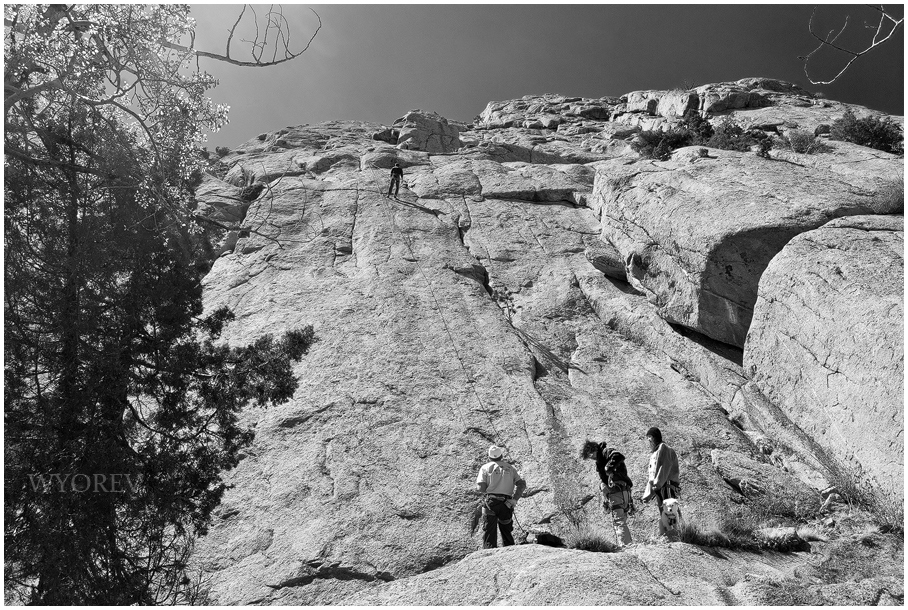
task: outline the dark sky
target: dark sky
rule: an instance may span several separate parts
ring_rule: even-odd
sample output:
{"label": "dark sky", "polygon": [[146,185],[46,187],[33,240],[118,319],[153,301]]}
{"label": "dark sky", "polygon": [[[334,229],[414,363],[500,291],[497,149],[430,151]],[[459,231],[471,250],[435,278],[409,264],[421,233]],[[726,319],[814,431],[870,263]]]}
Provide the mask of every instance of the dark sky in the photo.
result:
{"label": "dark sky", "polygon": [[[889,41],[864,55],[832,86],[810,86],[798,56],[806,54],[816,46],[807,29],[813,5],[508,5],[310,5],[321,17],[324,26],[307,52],[292,62],[269,68],[240,68],[204,59],[201,65],[222,83],[209,93],[216,102],[230,104],[230,124],[209,138],[209,145],[235,146],[262,132],[288,126],[337,119],[357,119],[389,124],[412,108],[433,111],[450,118],[469,121],[490,102],[541,93],[591,97],[622,94],[639,89],[669,89],[687,83],[699,84],[759,76],[789,80],[832,98],[903,116],[904,112],[904,27]],[[817,31],[839,28],[848,14],[851,23],[840,41],[857,49],[871,40],[878,14],[864,5],[817,7]],[[239,5],[193,5],[192,12],[198,23],[196,48],[221,52]],[[307,5],[282,5],[292,32],[291,47],[297,49],[312,35],[316,22]],[[817,58],[815,79],[833,76],[846,60],[834,51]],[[903,7],[892,6],[900,18]],[[260,22],[266,9],[258,6]]]}

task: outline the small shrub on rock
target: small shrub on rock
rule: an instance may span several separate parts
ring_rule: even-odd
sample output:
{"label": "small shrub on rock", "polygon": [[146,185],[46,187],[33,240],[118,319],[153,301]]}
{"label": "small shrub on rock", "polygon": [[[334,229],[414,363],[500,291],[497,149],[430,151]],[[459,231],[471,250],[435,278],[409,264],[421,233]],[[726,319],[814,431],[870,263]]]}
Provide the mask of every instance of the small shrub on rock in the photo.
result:
{"label": "small shrub on rock", "polygon": [[571,501],[562,498],[556,504],[568,524],[560,533],[565,545],[569,548],[594,552],[617,552],[620,548],[608,538],[605,530],[602,526],[600,520],[590,516],[584,501]]}
{"label": "small shrub on rock", "polygon": [[870,206],[876,214],[904,214],[904,180],[901,175],[895,178],[887,180],[879,190],[875,194],[874,199]]}
{"label": "small shrub on rock", "polygon": [[581,531],[573,532],[566,537],[566,546],[569,548],[591,552],[596,552],[611,553],[616,552],[620,549],[616,544],[607,539],[604,535],[593,532],[588,531]]}
{"label": "small shrub on rock", "polygon": [[684,126],[666,131],[641,131],[631,145],[633,149],[644,157],[663,161],[669,159],[673,150],[694,144],[693,134]]}
{"label": "small shrub on rock", "polygon": [[670,159],[672,150],[673,150],[667,138],[663,138],[652,152],[652,158],[657,160],[664,161]]}
{"label": "small shrub on rock", "polygon": [[773,138],[760,129],[752,129],[746,130],[735,122],[729,117],[725,117],[714,130],[713,134],[705,144],[710,147],[714,148],[744,152],[748,151],[755,145],[759,146],[756,155],[767,158],[773,145]]}
{"label": "small shrub on rock", "polygon": [[774,138],[762,131],[756,131],[752,133],[756,141],[758,148],[756,152],[757,155],[764,158],[770,158],[769,153],[774,144]]}
{"label": "small shrub on rock", "polygon": [[244,201],[253,201],[258,198],[258,197],[265,188],[265,184],[259,182],[245,186],[240,193],[240,198]]}
{"label": "small shrub on rock", "polygon": [[682,119],[682,127],[690,133],[691,139],[690,145],[704,144],[713,135],[714,129],[708,120],[704,119],[696,110],[688,110]]}
{"label": "small shrub on rock", "polygon": [[783,141],[793,152],[801,154],[812,154],[821,152],[822,148],[822,143],[816,137],[816,135],[807,131],[794,129],[789,131]]}
{"label": "small shrub on rock", "polygon": [[713,148],[717,148],[725,150],[748,151],[752,143],[751,139],[746,136],[743,128],[737,124],[729,117],[725,117],[715,129],[711,138],[707,141],[706,145]]}
{"label": "small shrub on rock", "polygon": [[664,137],[664,132],[645,130],[638,133],[631,145],[632,149],[645,158],[653,158],[653,153],[662,141]]}
{"label": "small shrub on rock", "polygon": [[874,116],[870,116],[858,119],[851,110],[847,109],[842,118],[835,120],[830,129],[831,139],[849,142],[896,154],[903,154],[903,135],[901,129],[888,117],[881,119]]}

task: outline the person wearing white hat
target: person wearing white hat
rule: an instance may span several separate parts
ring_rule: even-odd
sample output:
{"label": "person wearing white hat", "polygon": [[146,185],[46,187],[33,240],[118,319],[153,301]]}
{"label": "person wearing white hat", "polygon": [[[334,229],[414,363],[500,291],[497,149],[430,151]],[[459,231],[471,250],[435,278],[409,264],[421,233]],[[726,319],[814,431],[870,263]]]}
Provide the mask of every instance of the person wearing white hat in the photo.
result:
{"label": "person wearing white hat", "polygon": [[503,459],[504,450],[493,444],[488,451],[488,455],[491,460],[480,468],[476,481],[477,490],[485,494],[482,505],[484,520],[483,548],[497,548],[497,530],[501,530],[502,546],[514,545],[513,530],[513,512],[527,485],[514,466]]}

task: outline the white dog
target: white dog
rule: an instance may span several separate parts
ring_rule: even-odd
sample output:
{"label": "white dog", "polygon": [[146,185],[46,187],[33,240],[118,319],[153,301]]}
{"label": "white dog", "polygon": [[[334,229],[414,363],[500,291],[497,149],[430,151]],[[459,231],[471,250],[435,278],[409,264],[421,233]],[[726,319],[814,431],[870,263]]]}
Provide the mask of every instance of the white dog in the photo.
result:
{"label": "white dog", "polygon": [[679,499],[669,498],[663,501],[662,508],[662,512],[659,525],[659,534],[663,534],[677,535],[677,529],[682,520],[681,507]]}

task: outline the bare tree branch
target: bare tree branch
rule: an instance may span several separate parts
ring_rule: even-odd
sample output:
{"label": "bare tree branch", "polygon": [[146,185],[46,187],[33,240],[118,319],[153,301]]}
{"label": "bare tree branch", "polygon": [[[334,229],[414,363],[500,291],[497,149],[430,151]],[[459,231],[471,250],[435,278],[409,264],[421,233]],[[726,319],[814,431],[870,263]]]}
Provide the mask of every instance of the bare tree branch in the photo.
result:
{"label": "bare tree branch", "polygon": [[[817,47],[805,56],[800,56],[804,63],[804,71],[810,83],[816,85],[827,85],[835,82],[857,59],[891,38],[899,27],[904,22],[904,18],[896,19],[881,5],[867,5],[880,13],[879,23],[874,27],[875,31],[869,46],[859,51],[854,51],[841,46],[836,42],[848,26],[849,19],[847,15],[842,26],[838,31],[832,30],[823,38],[814,31],[814,18],[816,14],[816,7],[814,7],[809,22],[809,33],[820,43]],[[836,75],[828,80],[814,80],[809,74],[809,62],[813,55],[827,47],[844,53],[851,57]]]}
{"label": "bare tree branch", "polygon": [[[226,48],[224,54],[214,53],[206,51],[196,50],[186,46],[164,40],[160,41],[162,46],[177,51],[195,54],[196,57],[203,57],[243,67],[269,67],[290,61],[298,57],[307,50],[322,27],[321,19],[317,12],[309,8],[318,20],[318,26],[303,49],[297,52],[291,52],[289,48],[289,31],[286,20],[278,21],[269,20],[262,30],[258,24],[257,16],[253,17],[256,24],[256,37],[252,40],[242,40],[250,44],[253,61],[244,61],[231,58],[231,45],[245,10],[245,6],[239,18],[230,31]],[[284,52],[284,58],[268,61],[262,61],[261,56],[267,44],[268,35],[270,30],[277,30]],[[275,47],[275,58],[277,51]]]}

